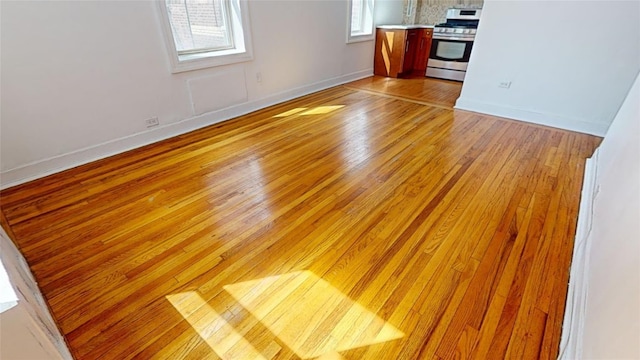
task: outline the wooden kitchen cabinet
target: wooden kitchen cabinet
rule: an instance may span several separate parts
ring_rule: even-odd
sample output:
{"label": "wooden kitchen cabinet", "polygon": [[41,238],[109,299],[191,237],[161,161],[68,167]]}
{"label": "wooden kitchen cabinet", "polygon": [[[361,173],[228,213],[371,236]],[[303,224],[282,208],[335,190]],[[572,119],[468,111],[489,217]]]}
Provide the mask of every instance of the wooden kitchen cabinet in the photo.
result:
{"label": "wooden kitchen cabinet", "polygon": [[413,66],[413,72],[416,73],[420,72],[423,76],[426,71],[428,61],[431,48],[433,29],[423,28],[425,29],[419,29],[418,38],[418,42],[416,52],[415,60]]}
{"label": "wooden kitchen cabinet", "polygon": [[407,31],[403,29],[388,29],[376,28],[376,39],[374,61],[374,74],[384,76],[397,78],[399,74],[403,72],[404,58],[404,51]]}
{"label": "wooden kitchen cabinet", "polygon": [[410,75],[413,72],[425,72],[429,54],[433,30],[426,28],[414,28],[402,26],[388,26],[376,28],[376,40],[374,62],[374,74],[382,76],[392,77],[396,78]]}
{"label": "wooden kitchen cabinet", "polygon": [[407,74],[413,71],[413,67],[416,55],[417,55],[417,46],[419,42],[418,35],[418,29],[411,29],[406,31],[406,38],[404,52],[404,56],[402,70],[402,74]]}

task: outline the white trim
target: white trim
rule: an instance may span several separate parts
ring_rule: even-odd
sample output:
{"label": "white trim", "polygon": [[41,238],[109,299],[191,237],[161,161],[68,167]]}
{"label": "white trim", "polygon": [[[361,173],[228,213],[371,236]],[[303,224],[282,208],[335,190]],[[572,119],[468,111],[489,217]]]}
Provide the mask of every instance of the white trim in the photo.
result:
{"label": "white trim", "polygon": [[565,117],[558,115],[536,112],[522,109],[507,107],[502,105],[487,103],[469,99],[465,99],[461,97],[457,100],[454,108],[464,110],[513,119],[524,121],[547,126],[573,131],[604,137],[608,128],[608,124],[600,124],[583,121],[579,119]]}
{"label": "white trim", "polygon": [[368,41],[372,41],[376,38],[374,34],[366,34],[368,35],[349,36],[349,37],[346,42],[348,44],[363,42]]}
{"label": "white trim", "polygon": [[563,323],[558,360],[582,359],[583,337],[585,313],[587,306],[588,280],[588,274],[591,246],[590,240],[593,212],[593,205],[597,192],[597,168],[598,150],[596,150],[591,158],[586,161],[584,178],[578,219],[571,270]]}
{"label": "white trim", "polygon": [[85,164],[169,138],[240,116],[273,105],[315,92],[373,75],[373,69],[367,69],[277,93],[270,96],[185,119],[181,121],[153,128],[147,131],[134,134],[60,155],[37,161],[5,171],[0,173],[0,189],[4,189]]}
{"label": "white trim", "polygon": [[159,20],[171,66],[171,73],[177,73],[242,62],[253,60],[250,20],[248,5],[248,1],[244,0],[230,0],[231,25],[233,29],[234,43],[237,48],[226,50],[214,51],[206,53],[187,55],[178,55],[175,44],[166,8],[166,1],[156,1]]}

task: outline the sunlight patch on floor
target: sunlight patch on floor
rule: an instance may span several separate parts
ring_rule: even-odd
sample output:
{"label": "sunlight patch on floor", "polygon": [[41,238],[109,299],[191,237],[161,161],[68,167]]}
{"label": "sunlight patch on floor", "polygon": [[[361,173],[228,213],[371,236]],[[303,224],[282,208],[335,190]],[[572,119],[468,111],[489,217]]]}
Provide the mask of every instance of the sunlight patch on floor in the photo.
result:
{"label": "sunlight patch on floor", "polygon": [[332,105],[330,106],[320,106],[312,108],[303,107],[299,108],[295,108],[273,116],[275,118],[285,117],[297,114],[302,115],[309,115],[326,114],[344,107],[346,105]]}
{"label": "sunlight patch on floor", "polygon": [[306,106],[301,108],[295,108],[284,112],[274,116],[272,117],[285,117],[296,114],[303,111],[307,110]]}
{"label": "sunlight patch on floor", "polygon": [[298,271],[224,286],[224,290],[244,309],[239,312],[227,306],[226,311],[220,314],[195,291],[191,291],[165,296],[173,306],[221,359],[270,359],[286,347],[302,359],[314,358],[339,360],[344,358],[339,352],[402,338],[406,334],[368,310],[310,271]]}
{"label": "sunlight patch on floor", "polygon": [[332,106],[319,106],[304,112],[300,114],[303,115],[309,115],[322,114],[326,114],[344,107],[344,105],[334,105]]}
{"label": "sunlight patch on floor", "polygon": [[276,276],[229,285],[224,287],[237,301],[297,355],[304,359],[333,354],[338,352],[401,338],[404,333],[349,298],[330,284],[309,271],[299,271]]}
{"label": "sunlight patch on floor", "polygon": [[[210,347],[221,359],[229,359],[232,357],[225,354],[233,347],[241,347],[243,350],[243,359],[267,359],[248,341],[239,333],[198,294],[194,291],[181,293],[166,296],[167,299]],[[202,314],[195,315],[196,311]]]}

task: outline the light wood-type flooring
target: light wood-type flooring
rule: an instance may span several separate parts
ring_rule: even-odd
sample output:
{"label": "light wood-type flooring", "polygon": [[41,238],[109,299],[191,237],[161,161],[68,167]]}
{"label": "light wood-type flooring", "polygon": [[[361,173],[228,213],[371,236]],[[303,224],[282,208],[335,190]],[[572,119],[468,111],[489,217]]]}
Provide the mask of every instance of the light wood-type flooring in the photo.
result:
{"label": "light wood-type flooring", "polygon": [[414,76],[409,78],[393,78],[378,76],[373,76],[346,84],[346,87],[375,94],[387,96],[393,98],[399,98],[416,102],[421,104],[452,109],[456,101],[460,94],[462,86],[461,82]]}
{"label": "light wood-type flooring", "polygon": [[340,86],[1,192],[1,206],[73,353],[79,359],[304,359],[313,358],[336,359],[551,359],[557,356],[585,158],[590,157],[600,138],[468,112],[449,110]]}

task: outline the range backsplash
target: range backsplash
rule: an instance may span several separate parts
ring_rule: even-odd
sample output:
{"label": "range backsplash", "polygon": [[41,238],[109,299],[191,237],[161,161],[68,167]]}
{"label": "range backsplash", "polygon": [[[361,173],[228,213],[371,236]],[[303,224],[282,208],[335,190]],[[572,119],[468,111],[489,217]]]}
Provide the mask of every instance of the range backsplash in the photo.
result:
{"label": "range backsplash", "polygon": [[[425,24],[432,25],[445,22],[446,20],[446,10],[453,7],[460,8],[482,8],[484,0],[404,0],[404,13],[403,24]],[[408,6],[411,6],[411,15],[407,15]]]}

